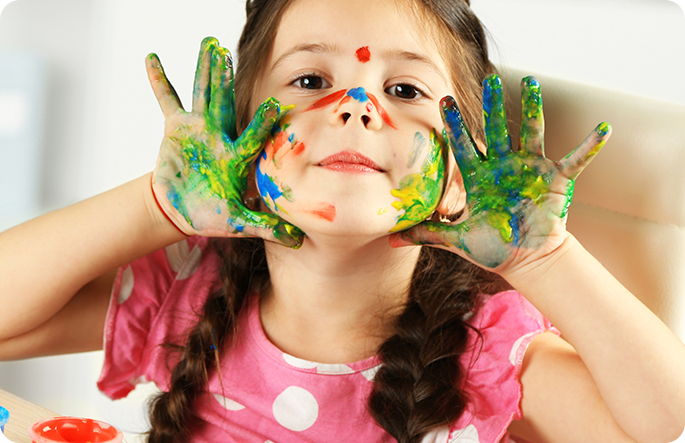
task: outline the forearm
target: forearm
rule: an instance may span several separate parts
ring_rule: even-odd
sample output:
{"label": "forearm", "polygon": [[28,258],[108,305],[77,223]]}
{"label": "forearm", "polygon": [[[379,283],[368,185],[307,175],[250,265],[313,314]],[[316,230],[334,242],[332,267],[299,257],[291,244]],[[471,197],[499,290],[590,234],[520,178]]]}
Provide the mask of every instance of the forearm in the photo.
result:
{"label": "forearm", "polygon": [[507,280],[539,309],[562,333],[563,337],[573,345],[590,371],[606,404],[619,425],[638,441],[672,441],[682,433],[685,422],[685,379],[682,375],[682,369],[685,365],[685,345],[650,311],[603,268],[572,236],[549,260],[539,266],[533,265],[506,276]]}
{"label": "forearm", "polygon": [[12,337],[34,329],[53,316],[87,283],[119,266],[184,238],[164,217],[155,203],[150,187],[149,174],[112,190],[65,208],[44,215],[0,234],[0,300],[5,314],[0,325],[0,339]]}

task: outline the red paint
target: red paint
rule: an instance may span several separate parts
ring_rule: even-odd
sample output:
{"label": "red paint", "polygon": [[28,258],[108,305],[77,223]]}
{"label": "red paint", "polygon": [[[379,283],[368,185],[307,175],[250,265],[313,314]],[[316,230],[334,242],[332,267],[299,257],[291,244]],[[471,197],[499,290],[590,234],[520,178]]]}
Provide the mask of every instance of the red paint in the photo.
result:
{"label": "red paint", "polygon": [[292,153],[294,156],[298,156],[299,155],[304,151],[305,147],[305,145],[301,142],[296,142],[295,146],[292,149]]}
{"label": "red paint", "polygon": [[352,98],[348,95],[346,95],[340,102],[334,111],[334,113],[337,113],[340,107],[345,104],[349,102]]}
{"label": "red paint", "polygon": [[346,94],[347,90],[340,90],[329,95],[317,101],[304,111],[305,112],[313,110],[322,108],[329,105],[342,98]]}
{"label": "red paint", "polygon": [[369,113],[373,111],[373,105],[371,103],[367,103],[366,108],[367,112],[369,112]]}
{"label": "red paint", "polygon": [[367,63],[370,59],[371,54],[370,53],[368,46],[363,46],[365,47],[360,47],[356,52],[356,56],[359,62],[363,63]]}
{"label": "red paint", "polygon": [[334,206],[329,204],[322,203],[320,208],[308,212],[314,215],[327,221],[332,222],[335,218],[336,214],[336,210]]}
{"label": "red paint", "polygon": [[287,134],[282,131],[274,136],[271,141],[273,149],[272,153],[272,157],[276,158],[276,155],[281,148],[287,143],[289,143]]}
{"label": "red paint", "polygon": [[382,107],[375,96],[371,93],[367,93],[367,95],[371,101],[378,111],[378,113],[386,124],[387,124],[394,129],[398,129],[397,128],[392,121],[386,111]]}

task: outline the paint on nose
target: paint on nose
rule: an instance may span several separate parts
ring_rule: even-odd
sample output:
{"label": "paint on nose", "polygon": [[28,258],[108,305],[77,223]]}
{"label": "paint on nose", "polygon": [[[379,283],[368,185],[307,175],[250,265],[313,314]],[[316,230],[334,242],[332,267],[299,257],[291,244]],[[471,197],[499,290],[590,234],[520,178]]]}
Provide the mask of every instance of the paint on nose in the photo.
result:
{"label": "paint on nose", "polygon": [[368,101],[369,99],[368,95],[363,87],[359,87],[357,88],[351,89],[347,92],[347,96],[349,96],[354,99],[362,103]]}

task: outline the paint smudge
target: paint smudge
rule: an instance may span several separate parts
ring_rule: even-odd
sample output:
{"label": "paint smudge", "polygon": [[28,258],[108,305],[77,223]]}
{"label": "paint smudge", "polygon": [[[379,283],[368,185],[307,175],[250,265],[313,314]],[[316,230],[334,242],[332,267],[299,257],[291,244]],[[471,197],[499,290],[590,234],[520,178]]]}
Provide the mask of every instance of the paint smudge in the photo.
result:
{"label": "paint smudge", "polygon": [[328,95],[317,101],[304,111],[305,112],[325,107],[341,99],[346,94],[347,90],[341,90]]}
{"label": "paint smudge", "polygon": [[388,208],[386,207],[382,208],[380,208],[378,212],[378,215],[382,215],[386,213],[387,213]]}
{"label": "paint smudge", "polygon": [[347,95],[361,103],[365,102],[369,100],[369,97],[363,87],[356,87],[358,88],[349,89],[351,90],[347,91]]}
{"label": "paint smudge", "polygon": [[414,137],[412,150],[409,155],[409,159],[407,167],[412,168],[422,153],[426,144],[426,140],[420,132],[416,132]]}
{"label": "paint smudge", "polygon": [[371,54],[368,46],[363,46],[365,47],[360,47],[356,52],[355,54],[358,61],[362,63],[366,63],[370,61]]}
{"label": "paint smudge", "polygon": [[397,129],[387,112],[380,104],[378,100],[373,94],[367,93],[363,87],[359,87],[348,90],[339,90],[320,99],[303,111],[306,112],[323,108],[332,104],[338,100],[340,100],[334,112],[337,112],[342,105],[353,99],[363,103],[370,101],[372,103],[367,103],[366,108],[367,112],[372,112],[374,107],[375,107],[380,117],[386,124],[394,129]]}
{"label": "paint smudge", "polygon": [[261,165],[262,161],[267,161],[267,156],[265,151],[263,151],[259,159],[259,163],[256,172],[256,176],[257,186],[262,199],[266,205],[273,208],[276,212],[280,211],[288,214],[276,201],[279,198],[283,197],[289,201],[293,201],[289,195],[289,190],[280,188],[273,178],[266,173],[262,172]]}
{"label": "paint smudge", "polygon": [[389,232],[395,232],[405,230],[419,223],[429,217],[437,206],[441,197],[445,167],[442,152],[442,144],[433,130],[430,139],[431,149],[424,162],[420,173],[409,174],[401,179],[400,188],[391,190],[391,194],[400,200],[392,203],[393,207],[399,211],[404,210],[404,214],[400,216],[396,224]]}
{"label": "paint smudge", "polygon": [[326,203],[322,203],[320,207],[316,209],[308,211],[309,213],[314,215],[324,220],[331,222],[335,219],[336,213],[336,208],[332,205]]}
{"label": "paint smudge", "polygon": [[371,101],[378,111],[378,113],[386,124],[387,124],[394,129],[398,129],[397,128],[394,124],[385,110],[379,103],[377,98],[372,94],[368,94],[368,96]]}

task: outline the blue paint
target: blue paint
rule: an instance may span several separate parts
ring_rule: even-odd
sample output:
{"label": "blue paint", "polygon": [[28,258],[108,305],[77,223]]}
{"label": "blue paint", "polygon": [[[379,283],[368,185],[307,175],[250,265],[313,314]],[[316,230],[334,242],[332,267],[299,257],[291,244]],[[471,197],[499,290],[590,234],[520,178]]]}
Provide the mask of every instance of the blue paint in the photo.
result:
{"label": "blue paint", "polygon": [[293,133],[288,137],[288,141],[292,144],[294,142],[294,138],[295,134]]}
{"label": "blue paint", "polygon": [[217,206],[217,214],[221,214],[221,210],[220,206]]}
{"label": "blue paint", "polygon": [[278,210],[278,206],[275,201],[283,195],[281,191],[271,177],[261,171],[261,162],[266,160],[266,152],[263,151],[260,157],[256,173],[257,185],[263,200],[268,204],[266,200],[267,196],[271,199],[274,204],[276,210]]}
{"label": "blue paint", "polygon": [[359,87],[357,88],[351,89],[345,94],[356,100],[362,103],[368,101],[369,99],[363,87]]}

